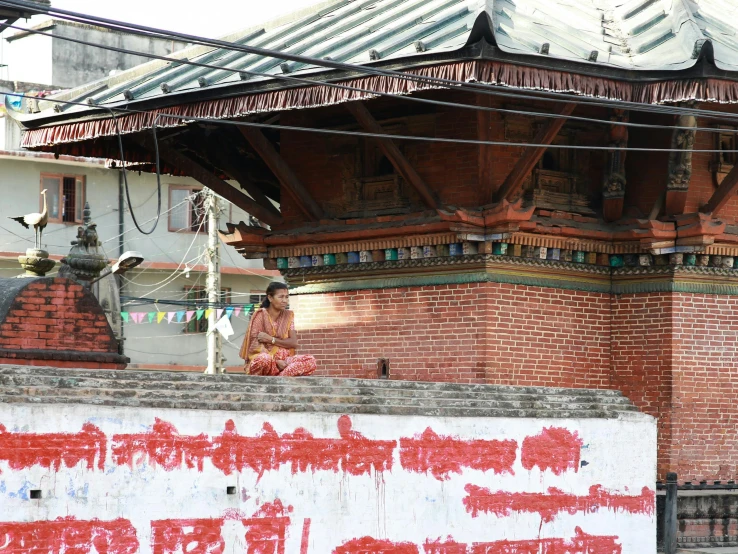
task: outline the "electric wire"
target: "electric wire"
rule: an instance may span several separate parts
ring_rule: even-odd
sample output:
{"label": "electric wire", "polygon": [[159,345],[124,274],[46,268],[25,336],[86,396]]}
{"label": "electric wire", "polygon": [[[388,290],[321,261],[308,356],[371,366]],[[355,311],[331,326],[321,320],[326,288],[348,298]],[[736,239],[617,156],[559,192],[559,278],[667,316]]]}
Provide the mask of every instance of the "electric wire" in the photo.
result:
{"label": "electric wire", "polygon": [[[169,39],[175,38],[196,44],[215,47],[252,54],[327,68],[421,82],[437,84],[447,88],[469,90],[484,94],[496,95],[497,91],[491,90],[489,84],[466,82],[436,77],[412,74],[370,66],[354,64],[284,52],[225,41],[159,29],[51,7],[45,8],[20,0],[0,0],[0,5],[15,7],[31,7],[48,15],[79,22],[93,24],[112,29],[150,37]],[[627,106],[634,110],[649,111],[659,111],[663,113],[678,113],[714,117],[714,111],[689,108],[672,109],[654,105],[620,100],[602,102],[602,99],[592,99],[586,96],[578,96],[579,100],[592,105]],[[562,99],[562,94],[554,91],[533,91],[526,89],[536,95],[527,97],[554,102],[569,102],[573,97],[567,95]],[[520,94],[511,94],[516,98],[522,98]],[[738,114],[732,114],[737,119]]]}
{"label": "electric wire", "polygon": [[[311,133],[379,139],[402,140],[428,142],[490,146],[505,146],[562,149],[611,151],[614,146],[602,146],[559,144],[547,144],[527,142],[492,141],[473,139],[457,139],[442,137],[428,137],[422,136],[364,132],[289,125],[278,125],[266,123],[214,119],[161,112],[157,114],[156,119],[172,119],[176,121],[181,121],[205,123],[211,125],[226,125],[251,127],[264,129],[283,130]],[[652,152],[683,152],[682,148],[664,148],[630,147],[626,146],[616,148],[621,151]],[[738,149],[724,149],[692,149],[696,153],[738,153]],[[124,113],[145,113],[144,111],[119,108],[108,108]],[[82,104],[81,102],[74,102],[48,98],[44,100],[61,103]],[[27,95],[16,94],[15,96],[30,98],[35,98]],[[690,126],[688,129],[695,130]],[[1,5],[4,0],[0,0]]]}
{"label": "electric wire", "polygon": [[[502,113],[556,119],[562,119],[608,125],[638,128],[693,130],[707,132],[718,132],[726,134],[738,133],[738,129],[721,130],[713,127],[692,127],[673,125],[663,125],[604,119],[554,113],[495,107],[444,101],[417,97],[404,94],[397,94],[327,81],[318,81],[292,76],[242,70],[184,59],[180,59],[139,51],[101,44],[97,44],[75,38],[55,35],[41,31],[9,24],[8,27],[26,32],[116,52],[165,61],[178,64],[236,73],[241,73],[273,79],[283,80],[313,87],[322,86],[355,92],[360,92],[379,97],[390,98],[436,106],[487,112]],[[80,103],[89,108],[103,106],[99,104],[91,104]],[[42,101],[51,101],[45,97]],[[521,98],[520,94],[514,97]]]}

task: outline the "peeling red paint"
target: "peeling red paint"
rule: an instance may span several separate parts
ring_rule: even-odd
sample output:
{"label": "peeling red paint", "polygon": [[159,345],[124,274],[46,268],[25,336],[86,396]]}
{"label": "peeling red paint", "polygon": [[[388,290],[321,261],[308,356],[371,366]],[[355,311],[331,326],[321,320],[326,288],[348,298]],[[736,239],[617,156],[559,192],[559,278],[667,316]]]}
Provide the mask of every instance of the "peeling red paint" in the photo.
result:
{"label": "peeling red paint", "polygon": [[228,474],[250,468],[261,477],[265,471],[275,470],[284,464],[289,464],[293,473],[323,470],[337,472],[341,469],[352,475],[368,474],[373,469],[376,473],[391,469],[396,441],[370,440],[359,433],[351,430],[351,420],[347,415],[338,419],[339,439],[327,438],[317,438],[303,428],[298,428],[292,433],[278,434],[269,423],[264,423],[262,432],[254,437],[238,435],[233,421],[229,420],[223,433],[213,439],[212,461],[215,467]]}
{"label": "peeling red paint", "polygon": [[188,468],[197,467],[198,471],[203,471],[203,460],[210,455],[211,443],[205,434],[194,436],[180,435],[175,427],[170,423],[155,418],[155,422],[150,432],[135,434],[117,434],[113,436],[112,456],[114,462],[118,465],[128,465],[132,467],[136,464],[146,460],[154,466],[159,466],[168,471],[181,468],[183,464]]}
{"label": "peeling red paint", "polygon": [[311,522],[311,518],[305,518],[303,522],[303,529],[301,541],[301,545],[300,554],[308,554],[309,542],[309,538]]}
{"label": "peeling red paint", "polygon": [[414,544],[407,542],[392,542],[388,540],[380,540],[365,536],[365,537],[353,539],[343,543],[342,545],[333,550],[333,554],[419,554],[418,547]]}
{"label": "peeling red paint", "polygon": [[273,502],[264,504],[251,518],[243,519],[242,522],[246,528],[245,532],[246,548],[245,554],[284,554],[285,548],[286,532],[290,522],[288,515],[292,510],[292,506],[283,507],[281,500],[277,499]]}
{"label": "peeling red paint", "polygon": [[405,470],[420,473],[430,473],[439,480],[447,480],[450,473],[460,474],[463,467],[484,471],[493,471],[497,474],[504,473],[514,474],[513,467],[518,446],[516,440],[463,440],[449,436],[439,436],[429,427],[423,433],[412,438],[400,438],[400,462]]}
{"label": "peeling red paint", "polygon": [[441,540],[440,538],[434,541],[426,540],[423,546],[425,554],[467,554],[467,549],[468,545],[464,543],[459,543],[455,541],[450,537],[445,540]]}
{"label": "peeling red paint", "polygon": [[52,521],[39,521],[23,523],[7,522],[0,522],[0,552],[11,554],[86,554],[95,551],[99,554],[133,554],[139,551],[139,544],[135,529],[129,520],[121,518],[109,521],[91,520],[78,520],[73,517],[62,517]]}
{"label": "peeling red paint", "polygon": [[597,536],[584,533],[581,528],[575,527],[575,535],[571,540],[559,538],[549,538],[515,541],[476,542],[472,546],[468,554],[622,554],[622,546],[616,542],[619,538],[615,536]]}
{"label": "peeling red paint", "polygon": [[87,469],[97,468],[103,471],[106,455],[107,442],[105,434],[97,427],[89,423],[85,423],[79,433],[20,433],[8,432],[4,426],[0,423],[0,461],[7,461],[11,469],[15,470],[26,469],[36,465],[58,471],[63,463],[68,468],[74,467],[80,462],[85,462]]}
{"label": "peeling red paint", "polygon": [[605,490],[599,485],[591,486],[587,496],[579,496],[565,493],[557,488],[549,488],[547,493],[506,492],[500,491],[493,493],[488,489],[469,484],[464,488],[468,494],[463,500],[466,509],[473,517],[477,517],[480,512],[493,514],[499,518],[522,512],[539,514],[544,522],[551,522],[556,515],[563,512],[571,514],[582,513],[593,513],[601,510],[620,511],[635,514],[653,515],[655,503],[655,491],[644,486],[640,495],[626,495],[614,493]]}
{"label": "peeling red paint", "polygon": [[151,545],[153,554],[177,554],[181,553],[196,554],[222,554],[225,549],[225,542],[221,534],[221,529],[224,521],[221,517],[217,519],[172,519],[151,521]]}
{"label": "peeling red paint", "polygon": [[559,475],[570,469],[577,472],[579,468],[581,448],[583,444],[576,431],[573,433],[564,428],[552,427],[542,429],[540,434],[524,438],[521,450],[521,461],[524,468],[530,470],[537,465],[542,471],[549,469],[555,474]]}

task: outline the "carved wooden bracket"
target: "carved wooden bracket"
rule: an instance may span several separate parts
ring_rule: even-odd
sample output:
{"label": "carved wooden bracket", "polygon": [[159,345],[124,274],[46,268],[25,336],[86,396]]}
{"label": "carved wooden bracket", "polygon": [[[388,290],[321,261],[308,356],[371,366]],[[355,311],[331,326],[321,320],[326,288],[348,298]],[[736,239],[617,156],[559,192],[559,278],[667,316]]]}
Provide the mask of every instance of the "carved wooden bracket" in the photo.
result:
{"label": "carved wooden bracket", "polygon": [[[672,135],[671,148],[679,150],[670,152],[668,168],[668,178],[666,186],[665,211],[666,215],[678,215],[684,213],[692,170],[692,156],[695,134],[695,130],[685,129],[675,129]],[[696,127],[697,123],[695,117],[691,115],[679,115],[676,121],[676,127]]]}
{"label": "carved wooden bracket", "polygon": [[[524,182],[545,152],[546,146],[550,145],[567,120],[567,117],[557,117],[550,120],[540,128],[533,139],[533,143],[544,146],[530,146],[525,148],[520,158],[495,195],[497,201],[504,199],[511,200],[520,190]],[[562,116],[569,116],[576,108],[576,103],[566,103],[558,114]]]}
{"label": "carved wooden bracket", "polygon": [[[434,209],[438,208],[440,204],[435,192],[427,185],[393,141],[387,138],[377,138],[377,143],[384,154],[399,174],[415,188],[427,206]],[[346,107],[365,131],[377,134],[384,134],[385,130],[381,126],[361,102],[346,103]]]}
{"label": "carved wooden bracket", "polygon": [[[173,147],[160,142],[158,147],[161,158],[167,161],[171,166],[176,167],[202,184],[232,203],[265,223],[272,225],[277,225],[283,222],[280,214],[274,209],[268,209],[242,193],[228,183],[218,177],[195,161]],[[137,141],[140,145],[149,150],[153,151],[154,147],[152,139],[148,137],[142,137]]]}
{"label": "carved wooden bracket", "polygon": [[[604,175],[602,192],[603,204],[603,218],[609,222],[616,221],[622,217],[626,185],[625,160],[627,152],[628,134],[628,128],[623,125],[610,125],[609,144],[611,148],[607,153],[607,160]],[[615,122],[628,122],[629,114],[626,110],[615,109],[610,119]]]}
{"label": "carved wooden bracket", "polygon": [[293,198],[298,207],[310,220],[317,221],[323,217],[323,211],[311,196],[291,168],[259,129],[251,127],[238,126],[238,129],[264,161],[280,182],[282,186]]}

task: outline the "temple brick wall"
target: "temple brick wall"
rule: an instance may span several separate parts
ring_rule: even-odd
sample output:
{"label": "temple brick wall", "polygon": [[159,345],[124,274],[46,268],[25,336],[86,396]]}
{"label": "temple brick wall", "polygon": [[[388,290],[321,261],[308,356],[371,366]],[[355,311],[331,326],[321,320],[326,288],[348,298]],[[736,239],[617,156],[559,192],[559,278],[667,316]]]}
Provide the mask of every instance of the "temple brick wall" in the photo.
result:
{"label": "temple brick wall", "polygon": [[673,362],[674,366],[673,435],[674,444],[679,446],[672,464],[680,478],[698,480],[703,478],[734,479],[738,471],[738,437],[735,431],[738,424],[738,406],[735,401],[738,393],[738,323],[735,318],[738,308],[738,298],[733,296],[675,293],[673,297]]}
{"label": "temple brick wall", "polygon": [[667,471],[677,471],[680,480],[734,479],[738,468],[738,443],[734,431],[738,417],[734,400],[738,353],[738,324],[732,319],[738,308],[737,297],[687,293],[658,292],[613,295],[533,286],[492,283],[478,283],[292,295],[291,303],[296,312],[302,352],[315,354],[319,366],[318,375],[376,378],[378,358],[389,358],[391,379],[585,388],[616,388],[630,398],[641,410],[658,418],[659,442],[659,478],[664,478]]}
{"label": "temple brick wall", "polygon": [[519,385],[606,388],[609,384],[609,299],[603,294],[494,283],[484,283],[354,291],[317,295],[293,295],[290,303],[296,311],[302,351],[316,355],[320,375],[370,378],[377,376],[377,358],[390,358],[391,378],[403,379]]}

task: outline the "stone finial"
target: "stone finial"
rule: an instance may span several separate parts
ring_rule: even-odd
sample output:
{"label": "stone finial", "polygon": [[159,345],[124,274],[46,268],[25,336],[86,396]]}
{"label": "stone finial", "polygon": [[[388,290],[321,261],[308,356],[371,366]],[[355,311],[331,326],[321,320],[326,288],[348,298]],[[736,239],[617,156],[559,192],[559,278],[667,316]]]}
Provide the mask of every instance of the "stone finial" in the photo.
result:
{"label": "stone finial", "polygon": [[17,257],[21,266],[25,271],[25,276],[42,277],[54,267],[56,262],[53,260],[49,259],[49,254],[47,251],[40,249],[32,248],[26,250],[26,255]]}
{"label": "stone finial", "polygon": [[88,282],[98,277],[100,273],[108,264],[108,260],[99,249],[100,244],[97,233],[96,224],[91,222],[91,210],[89,205],[86,201],[83,213],[83,225],[78,228],[77,238],[71,242],[72,247],[68,255],[61,260],[62,266],[59,272],[60,276],[71,277],[83,282]]}

